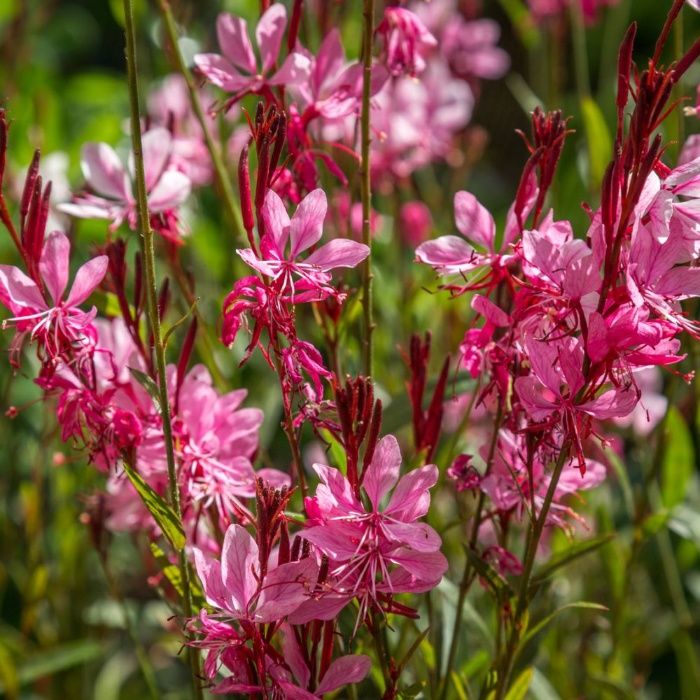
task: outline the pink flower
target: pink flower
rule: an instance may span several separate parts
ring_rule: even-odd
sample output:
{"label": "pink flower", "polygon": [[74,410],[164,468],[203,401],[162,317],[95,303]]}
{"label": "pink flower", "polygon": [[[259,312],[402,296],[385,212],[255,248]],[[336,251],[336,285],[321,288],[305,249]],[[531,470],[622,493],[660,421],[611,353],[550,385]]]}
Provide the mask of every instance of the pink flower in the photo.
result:
{"label": "pink flower", "polygon": [[13,344],[14,349],[18,350],[26,333],[39,342],[50,358],[54,358],[62,354],[70,348],[73,352],[81,352],[94,347],[96,335],[93,323],[97,309],[85,312],[78,308],[90,295],[101,282],[106,272],[108,261],[107,256],[97,256],[79,268],[67,298],[63,299],[69,275],[70,242],[63,232],[54,231],[46,238],[39,263],[39,272],[48,295],[37,283],[15,266],[0,265],[0,301],[14,314],[13,318],[3,321],[3,328],[9,323],[16,325],[18,334]]}
{"label": "pink flower", "polygon": [[[62,211],[79,218],[94,218],[111,220],[111,230],[116,229],[125,219],[131,229],[135,230],[137,223],[136,201],[133,189],[134,173],[133,152],[130,156],[127,170],[112,147],[104,143],[87,143],[82,147],[81,166],[86,183],[93,193],[76,196],[73,203],[59,205]],[[184,173],[171,167],[173,139],[169,131],[160,126],[143,133],[143,150],[148,206],[151,214],[168,214],[174,212],[189,196],[191,188],[190,180]]]}
{"label": "pink flower", "polygon": [[414,200],[404,203],[401,207],[399,215],[399,232],[405,244],[414,247],[425,241],[429,238],[433,223],[432,217],[429,209],[423,202]]}
{"label": "pink flower", "polygon": [[[346,478],[337,470],[322,464],[315,464],[314,468],[321,480],[314,497],[306,500],[306,510],[311,526],[304,531],[304,537],[330,558],[333,595],[340,607],[357,595],[362,601],[361,619],[370,602],[379,600],[377,595],[428,590],[437,584],[447,568],[447,561],[439,550],[441,543],[439,535],[427,524],[415,521],[427,514],[430,503],[429,489],[437,482],[438,472],[436,465],[428,465],[414,470],[399,479],[402,458],[396,437],[389,435],[379,440],[370,464],[363,473],[362,489],[371,507],[367,509]],[[383,500],[393,490],[388,503],[382,507]],[[313,613],[314,601],[304,606]]]}
{"label": "pink flower", "polygon": [[285,86],[298,83],[306,79],[310,68],[309,58],[296,50],[289,54],[279,70],[272,73],[278,59],[287,21],[286,7],[280,3],[273,3],[260,18],[255,33],[260,55],[260,63],[256,57],[249,37],[247,23],[244,19],[225,13],[219,15],[217,21],[218,42],[223,55],[211,53],[197,54],[194,58],[195,64],[210,82],[228,92],[233,93],[229,105],[249,93],[259,94],[273,86]]}
{"label": "pink flower", "polygon": [[301,261],[298,256],[316,244],[321,237],[327,209],[327,200],[324,190],[316,189],[303,198],[291,220],[280,197],[272,190],[268,191],[263,208],[263,215],[265,223],[265,233],[262,238],[260,258],[251,248],[236,251],[246,263],[273,281],[278,293],[296,302],[318,301],[333,293],[334,289],[330,286],[331,270],[341,267],[353,268],[368,256],[369,250],[366,245],[346,239],[335,239],[322,246]]}
{"label": "pink flower", "polygon": [[[497,509],[506,512],[514,510],[520,518],[534,502],[535,512],[536,517],[544,503],[551,479],[541,455],[536,454],[532,462],[532,478],[528,473],[527,463],[525,458],[526,450],[523,437],[504,429],[500,431],[497,452],[490,471],[481,481],[481,488],[489,497]],[[564,501],[570,496],[579,491],[594,488],[605,480],[606,472],[604,465],[592,460],[586,460],[586,467],[583,473],[576,469],[577,463],[573,458],[566,463],[554,493],[554,499],[547,517],[547,525],[566,528],[568,517],[577,518],[576,514]],[[557,459],[554,453],[551,459]]]}
{"label": "pink flower", "polygon": [[518,230],[513,221],[509,221],[499,253],[495,248],[496,226],[492,216],[471,193],[464,191],[456,192],[454,200],[455,218],[457,228],[464,238],[452,235],[447,235],[421,244],[416,250],[416,261],[431,265],[439,274],[446,275],[461,274],[488,265],[496,269],[508,264],[512,256],[503,253],[518,234]]}
{"label": "pink flower", "polygon": [[314,680],[305,655],[290,625],[284,624],[282,628],[283,635],[282,646],[285,664],[291,669],[291,674],[281,665],[271,669],[269,674],[276,678],[280,688],[284,693],[284,697],[290,700],[315,700],[344,686],[362,681],[367,675],[371,667],[371,659],[365,655],[344,655],[333,660],[323,674],[318,683],[313,683],[314,691],[307,690]]}
{"label": "pink flower", "polygon": [[228,527],[224,539],[220,561],[208,557],[198,548],[193,549],[195,564],[208,603],[219,611],[218,615],[225,620],[240,620],[259,623],[275,622],[284,618],[299,607],[313,589],[318,571],[317,563],[310,558],[269,568],[264,561],[265,570],[261,568],[258,547],[252,536],[241,525],[233,524]]}
{"label": "pink flower", "polygon": [[409,10],[398,7],[387,7],[384,12],[384,18],[375,31],[383,38],[384,60],[389,71],[394,77],[406,74],[413,78],[425,70],[426,64],[424,56],[432,50],[437,44],[435,37],[431,34],[417,15]]}

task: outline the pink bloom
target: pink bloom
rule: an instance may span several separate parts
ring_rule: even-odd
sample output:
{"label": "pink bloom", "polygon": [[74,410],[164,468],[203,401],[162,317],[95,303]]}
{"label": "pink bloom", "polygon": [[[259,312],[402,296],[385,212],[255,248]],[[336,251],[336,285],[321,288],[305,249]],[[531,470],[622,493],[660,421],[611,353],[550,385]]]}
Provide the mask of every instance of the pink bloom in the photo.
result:
{"label": "pink bloom", "polygon": [[39,272],[48,295],[37,283],[15,266],[0,265],[0,300],[15,316],[2,322],[4,328],[9,322],[17,326],[18,334],[13,344],[14,349],[18,350],[26,333],[30,333],[31,339],[40,342],[49,357],[55,358],[70,348],[75,353],[93,348],[96,338],[93,322],[96,314],[96,308],[86,313],[78,308],[91,294],[100,283],[106,273],[108,261],[106,256],[97,256],[79,268],[67,298],[63,299],[69,275],[70,242],[63,232],[53,231],[45,240],[39,264]]}
{"label": "pink bloom", "polygon": [[371,659],[365,655],[345,655],[337,658],[330,664],[318,683],[313,683],[314,691],[308,690],[313,680],[306,657],[292,629],[286,623],[282,628],[283,636],[282,647],[285,663],[291,670],[291,674],[281,665],[270,669],[270,675],[276,678],[280,688],[284,693],[284,697],[290,700],[315,700],[344,686],[362,681],[367,675],[371,667]]}
{"label": "pink bloom", "polygon": [[261,569],[258,546],[252,536],[241,525],[233,524],[226,531],[220,561],[209,558],[198,548],[192,549],[198,574],[208,603],[219,611],[218,615],[225,620],[240,620],[259,623],[275,622],[284,618],[299,607],[313,589],[318,571],[317,563],[310,558],[270,568],[265,561],[265,570]]}
{"label": "pink bloom", "polygon": [[679,159],[679,165],[684,165],[696,159],[700,158],[700,134],[693,134],[687,138],[683,146]]}
{"label": "pink bloom", "polygon": [[[481,481],[481,488],[489,497],[497,509],[508,512],[514,509],[520,518],[534,502],[536,517],[544,503],[551,479],[542,457],[536,453],[532,463],[532,479],[528,473],[526,458],[526,449],[523,438],[506,430],[501,430],[495,458],[490,471]],[[566,520],[570,517],[577,517],[572,509],[564,503],[566,499],[578,491],[594,488],[602,482],[606,475],[605,467],[598,462],[586,459],[586,470],[582,473],[576,468],[577,462],[572,457],[565,466],[555,490],[553,503],[547,516],[547,525],[567,528]],[[556,455],[552,455],[552,459],[556,459]]]}
{"label": "pink bloom", "polygon": [[662,385],[660,371],[655,367],[648,367],[635,372],[635,380],[641,393],[639,402],[629,416],[613,419],[616,424],[623,427],[631,427],[636,434],[643,437],[649,435],[664,417],[668,407],[668,399],[661,393]]}
{"label": "pink bloom", "polygon": [[454,483],[455,488],[457,492],[475,489],[479,487],[481,478],[475,467],[471,464],[473,457],[467,454],[459,454],[455,459],[447,471],[447,475]]}
{"label": "pink bloom", "polygon": [[265,223],[265,233],[262,238],[260,258],[251,248],[236,251],[246,263],[273,281],[278,292],[294,302],[319,301],[335,291],[330,285],[331,276],[330,271],[340,267],[353,268],[368,256],[370,250],[364,244],[344,239],[335,239],[317,249],[303,260],[299,260],[299,255],[316,244],[321,237],[327,209],[326,194],[320,189],[316,189],[302,200],[293,216],[290,218],[280,197],[272,190],[268,191],[263,208],[263,215]]}
{"label": "pink bloom", "polygon": [[[439,535],[427,524],[415,521],[427,514],[430,503],[429,489],[437,482],[438,472],[436,465],[428,465],[414,470],[399,479],[401,455],[397,439],[389,434],[378,442],[371,462],[363,474],[362,489],[370,504],[368,511],[347,480],[338,470],[316,463],[314,468],[322,482],[318,487],[314,498],[307,499],[306,508],[311,526],[304,531],[304,536],[330,558],[333,595],[340,608],[354,596],[362,598],[363,613],[371,601],[376,602],[380,593],[390,594],[431,589],[437,584],[447,568],[447,561],[439,550],[441,543]],[[393,488],[393,492],[386,506],[381,504]],[[314,613],[314,601],[304,606]]]}
{"label": "pink bloom", "polygon": [[410,201],[402,204],[399,215],[399,232],[405,244],[414,247],[425,241],[429,238],[433,223],[432,217],[429,209],[423,202],[417,201]]}
{"label": "pink bloom", "polygon": [[383,38],[384,60],[389,71],[394,77],[406,74],[413,78],[425,70],[426,64],[424,56],[432,50],[437,44],[435,37],[431,34],[417,15],[409,10],[398,7],[387,7],[384,12],[384,18],[375,31]]}
{"label": "pink bloom", "polygon": [[280,69],[272,73],[278,60],[282,40],[287,22],[286,7],[280,3],[273,3],[259,20],[255,33],[260,56],[260,62],[256,57],[249,37],[247,23],[244,19],[225,13],[219,15],[217,21],[218,42],[223,55],[211,53],[197,54],[194,58],[195,64],[210,82],[232,94],[231,103],[250,93],[260,94],[271,86],[285,86],[301,82],[306,78],[310,69],[309,59],[300,52],[294,51],[288,55]]}
{"label": "pink bloom", "polygon": [[[87,143],[82,147],[81,166],[87,185],[93,193],[76,196],[73,203],[61,205],[60,210],[79,218],[94,218],[111,220],[111,230],[115,229],[125,220],[133,231],[137,225],[137,213],[133,182],[135,178],[133,152],[130,156],[127,170],[112,147],[104,143]],[[171,167],[173,138],[166,128],[157,127],[143,133],[143,150],[148,206],[151,214],[168,214],[174,212],[189,196],[191,185],[189,178],[184,173]]]}
{"label": "pink bloom", "polygon": [[431,265],[441,275],[462,274],[487,265],[497,269],[508,264],[512,256],[504,253],[519,232],[512,217],[507,226],[500,251],[496,251],[495,245],[496,231],[495,221],[490,213],[471,193],[464,191],[456,192],[454,200],[455,218],[458,231],[462,234],[463,238],[453,235],[447,235],[421,244],[416,250],[417,261]]}

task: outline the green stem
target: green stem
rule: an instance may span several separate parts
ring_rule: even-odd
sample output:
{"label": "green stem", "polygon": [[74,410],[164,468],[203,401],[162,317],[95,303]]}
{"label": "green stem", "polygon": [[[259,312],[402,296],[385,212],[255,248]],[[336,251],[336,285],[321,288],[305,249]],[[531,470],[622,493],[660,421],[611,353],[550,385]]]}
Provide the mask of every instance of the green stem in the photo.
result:
{"label": "green stem", "polygon": [[565,444],[562,448],[557,460],[540,513],[534,522],[528,538],[521,582],[510,634],[506,650],[506,654],[501,665],[501,671],[498,675],[495,700],[503,700],[507,691],[510,676],[512,672],[518,643],[520,639],[523,618],[528,606],[530,581],[538,548],[555,492],[565,464],[569,456],[569,445]]}
{"label": "green stem", "polygon": [[[450,674],[455,661],[459,643],[459,635],[462,622],[463,608],[466,597],[472,581],[472,566],[468,557],[459,588],[457,605],[446,667],[439,695],[440,700],[445,700],[449,688]],[[485,503],[485,493],[480,490],[472,525],[468,546],[471,550],[475,548],[482,519],[483,508]],[[500,404],[495,418],[495,422],[486,463],[485,474],[489,472],[494,457],[503,415],[503,408]]]}
{"label": "green stem", "polygon": [[224,164],[221,152],[214,140],[191,73],[186,64],[178,43],[178,32],[169,0],[158,0],[159,9],[163,19],[164,28],[171,46],[177,69],[186,82],[192,108],[200,127],[213,164],[216,181],[223,197],[223,201],[229,220],[233,224],[235,237],[245,240],[244,229],[241,215],[228,173]]}
{"label": "green stem", "polygon": [[[138,87],[134,22],[132,0],[123,0],[125,15],[125,31],[129,97],[130,101],[132,145],[134,155],[138,222],[146,282],[147,313],[151,332],[158,379],[159,396],[168,474],[168,491],[169,499],[178,520],[182,523],[182,512],[177,477],[166,373],[165,356],[158,302],[153,232],[150,225],[144,167]],[[183,613],[186,618],[192,618],[192,604],[187,561],[184,550],[179,553],[179,562],[183,591],[182,601]],[[198,699],[203,698],[200,682],[199,657],[195,649],[188,647],[188,654],[192,676],[193,696]]]}
{"label": "green stem", "polygon": [[372,284],[373,280],[371,253],[372,244],[371,237],[371,193],[370,148],[371,139],[370,126],[370,108],[374,14],[375,0],[364,0],[364,25],[362,51],[363,71],[362,105],[361,116],[361,177],[362,223],[362,242],[369,247],[370,252],[363,265],[363,291],[362,295],[363,311],[363,325],[364,329],[363,340],[364,372],[367,377],[372,376],[373,360],[373,348],[372,337],[374,329]]}

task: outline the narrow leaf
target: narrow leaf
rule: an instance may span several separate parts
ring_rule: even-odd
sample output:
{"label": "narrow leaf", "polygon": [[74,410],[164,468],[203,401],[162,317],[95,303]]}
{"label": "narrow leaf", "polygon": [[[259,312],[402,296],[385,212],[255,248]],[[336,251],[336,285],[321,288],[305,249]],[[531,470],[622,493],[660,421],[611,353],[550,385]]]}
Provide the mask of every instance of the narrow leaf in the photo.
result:
{"label": "narrow leaf", "polygon": [[160,413],[161,408],[160,403],[160,395],[158,387],[154,380],[147,374],[137,369],[129,367],[129,371],[136,380],[146,391],[153,400],[156,408]]}
{"label": "narrow leaf", "polygon": [[185,535],[183,527],[175,513],[159,494],[149,485],[142,478],[129,464],[123,463],[125,472],[147,508],[162,531],[176,551],[181,551],[185,544]]}
{"label": "narrow leaf", "polygon": [[511,687],[506,696],[505,700],[524,700],[530,686],[534,670],[533,667],[528,667],[521,673]]}
{"label": "narrow leaf", "polygon": [[549,562],[539,569],[533,577],[532,587],[536,587],[560,569],[579,558],[584,556],[602,547],[615,537],[614,532],[603,535],[579,542],[572,545],[566,549],[553,555]]}
{"label": "narrow leaf", "polygon": [[591,609],[606,612],[609,610],[607,607],[597,603],[585,601],[580,601],[572,603],[566,604],[558,608],[533,626],[522,639],[522,647],[531,640],[563,611],[569,609]]}

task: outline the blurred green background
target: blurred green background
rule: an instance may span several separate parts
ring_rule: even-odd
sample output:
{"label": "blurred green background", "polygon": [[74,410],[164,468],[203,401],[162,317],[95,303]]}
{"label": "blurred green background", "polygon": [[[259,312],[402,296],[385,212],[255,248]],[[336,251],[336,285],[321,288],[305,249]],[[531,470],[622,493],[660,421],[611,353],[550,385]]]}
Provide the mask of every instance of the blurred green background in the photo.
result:
{"label": "blurred green background", "polygon": [[[187,674],[174,657],[180,649],[168,608],[145,579],[157,573],[139,539],[120,534],[110,542],[108,571],[101,564],[81,515],[93,503],[104,479],[82,456],[59,443],[54,415],[42,404],[31,380],[35,367],[27,356],[19,373],[12,374],[7,363],[0,363],[0,408],[21,407],[17,418],[0,420],[0,692],[8,698],[109,699],[146,697],[118,598],[123,597],[156,672],[163,697],[186,697]],[[699,699],[700,522],[698,468],[700,441],[697,389],[666,376],[672,408],[660,429],[646,439],[623,434],[625,460],[615,464],[609,482],[588,497],[584,512],[593,532],[618,532],[610,543],[555,578],[550,591],[554,601],[593,600],[610,608],[610,613],[566,610],[530,650],[538,670],[529,695],[540,700],[579,698]],[[470,189],[503,221],[517,184],[526,153],[515,129],[528,130],[528,113],[538,102],[571,115],[575,134],[568,141],[552,200],[559,217],[574,220],[578,235],[585,233],[584,199],[595,206],[595,186],[610,155],[616,47],[630,19],[639,21],[638,61],[649,55],[670,3],[623,0],[604,14],[601,22],[585,31],[586,64],[590,79],[590,97],[584,100],[577,85],[571,27],[566,19],[542,29],[531,24],[520,0],[484,1],[484,14],[497,20],[503,31],[501,44],[512,56],[512,70],[504,80],[482,83],[477,109],[462,142],[479,156],[471,167],[453,170],[437,165],[415,175],[435,217],[435,232],[453,232],[451,197],[455,189]],[[79,152],[85,140],[124,143],[128,104],[124,67],[121,0],[0,0],[0,99],[12,119],[8,180],[20,175],[37,147],[45,154],[67,153],[69,181],[76,189],[80,184]],[[392,233],[393,202],[378,198],[376,205],[384,220],[376,242],[378,387],[387,403],[385,429],[407,434],[408,414],[402,395],[406,375],[395,345],[406,347],[411,331],[434,331],[435,365],[460,342],[467,305],[434,293],[433,275],[411,264],[412,251]],[[183,256],[198,282],[203,311],[215,332],[221,300],[240,270],[234,252],[236,245],[212,190],[198,193],[187,216],[192,233]],[[267,369],[257,360],[238,371],[239,347],[231,353],[220,347],[214,354],[229,385],[249,388],[249,402],[266,410],[261,449],[270,463],[284,464],[286,445],[278,429],[279,399]],[[258,2],[182,0],[172,3],[190,46],[214,48],[213,26],[218,12],[225,10],[255,18]],[[142,87],[170,72],[155,4],[140,0],[136,2]],[[466,622],[472,643],[460,663],[465,679],[484,670],[490,623],[476,591]],[[359,51],[360,2],[333,2],[333,11],[342,16],[343,37],[350,56]],[[668,163],[677,157],[679,140],[700,129],[700,119],[670,118]],[[74,229],[82,255],[105,238],[103,222],[81,222]],[[686,12],[681,40],[687,46],[700,35],[700,16]],[[357,369],[357,342],[351,332],[345,339],[346,369]],[[422,647],[422,664],[429,666],[441,633],[435,629]],[[0,258],[4,264],[18,262],[9,238],[0,236]],[[681,89],[693,101],[700,67],[694,67]],[[455,590],[447,582],[440,593],[447,621]],[[454,562],[460,561],[459,537],[445,541]],[[439,509],[454,510],[449,491],[438,497]],[[317,332],[309,317],[304,319],[310,338]],[[682,371],[699,367],[691,355]],[[12,331],[5,332],[0,342],[6,350]]]}

